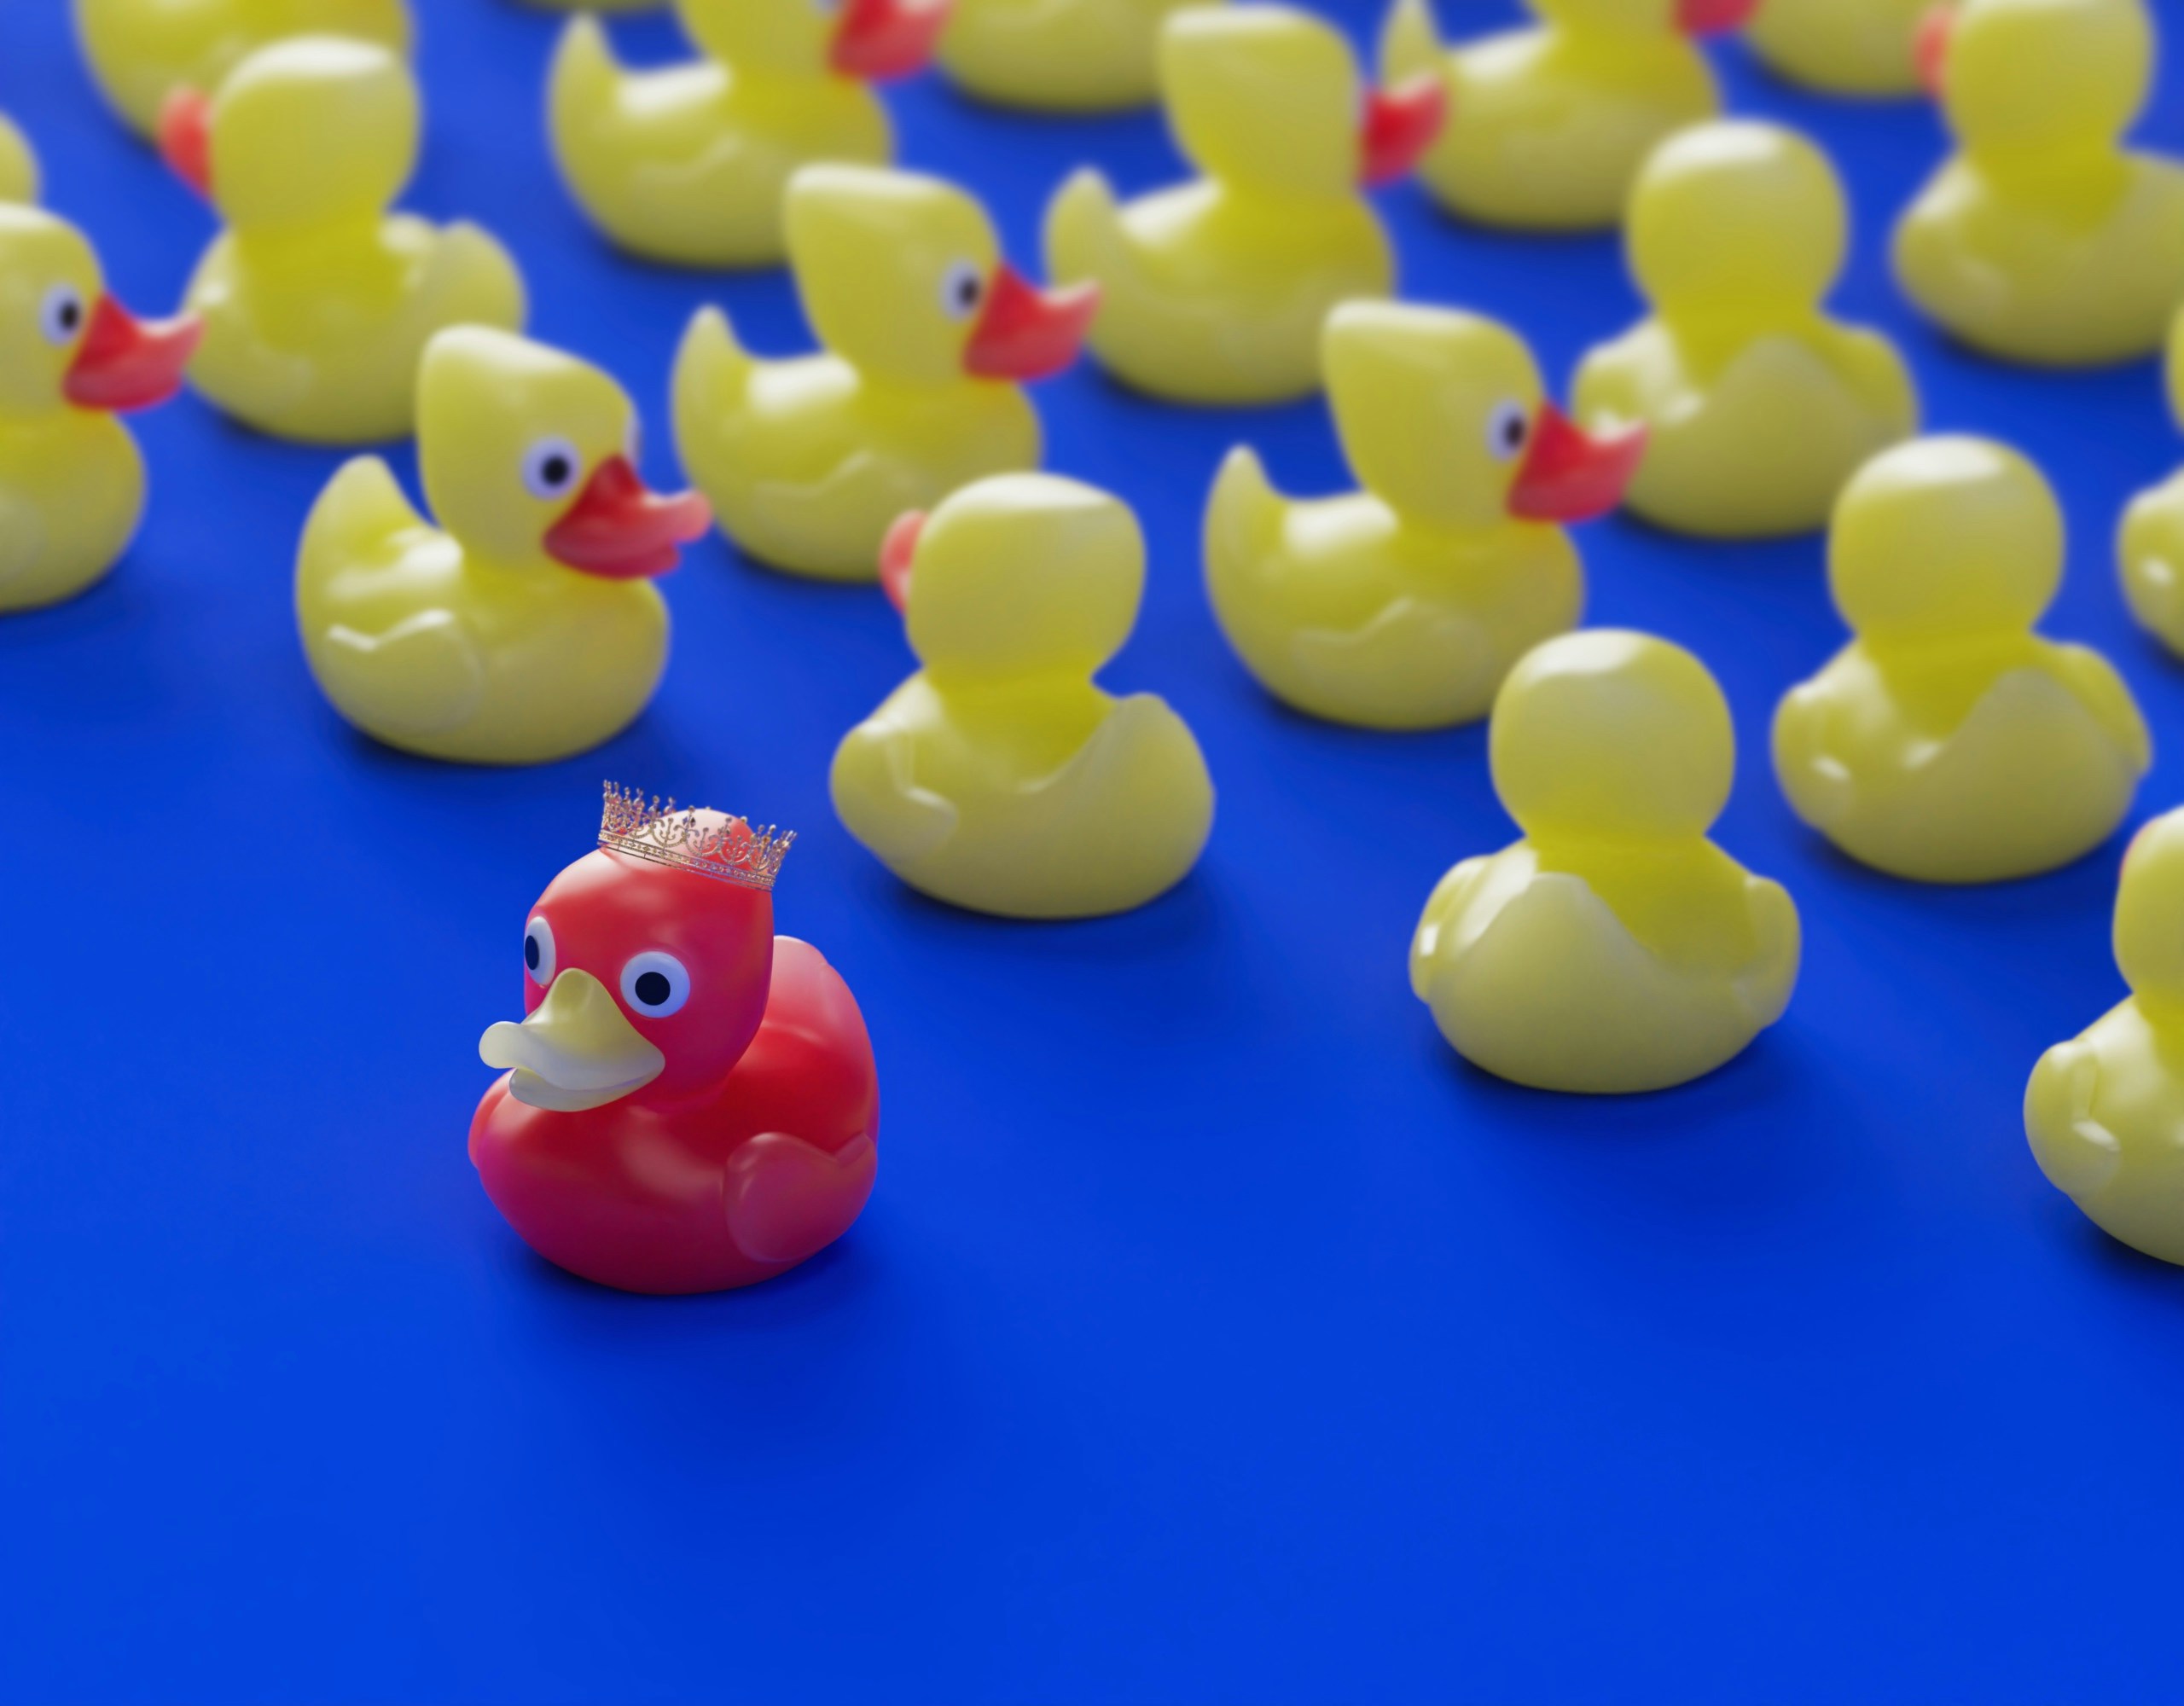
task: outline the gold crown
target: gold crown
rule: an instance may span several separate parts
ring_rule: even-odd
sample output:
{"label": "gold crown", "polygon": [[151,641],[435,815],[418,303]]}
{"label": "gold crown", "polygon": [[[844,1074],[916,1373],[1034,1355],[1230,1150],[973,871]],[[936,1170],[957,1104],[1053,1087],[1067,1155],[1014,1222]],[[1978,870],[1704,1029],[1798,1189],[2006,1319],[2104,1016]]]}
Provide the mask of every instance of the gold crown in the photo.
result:
{"label": "gold crown", "polygon": [[607,781],[598,844],[653,862],[688,870],[711,879],[770,891],[796,833],[778,834],[771,825],[758,830],[741,817],[706,813],[715,822],[700,822],[698,809],[678,809],[671,796],[664,804],[655,796],[648,804],[641,791],[622,789]]}

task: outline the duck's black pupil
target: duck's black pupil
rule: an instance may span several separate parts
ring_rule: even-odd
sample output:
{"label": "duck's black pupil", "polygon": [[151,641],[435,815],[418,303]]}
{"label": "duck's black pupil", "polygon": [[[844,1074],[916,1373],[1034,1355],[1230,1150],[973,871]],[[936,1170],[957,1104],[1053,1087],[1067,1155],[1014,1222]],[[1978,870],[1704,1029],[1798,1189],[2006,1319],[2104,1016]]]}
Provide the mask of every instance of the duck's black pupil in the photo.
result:
{"label": "duck's black pupil", "polygon": [[956,291],[958,299],[961,305],[967,309],[974,305],[978,298],[979,288],[979,281],[973,278],[965,277],[958,281]]}
{"label": "duck's black pupil", "polygon": [[543,466],[543,473],[548,485],[558,487],[569,478],[571,471],[566,459],[557,455],[549,458]]}
{"label": "duck's black pupil", "polygon": [[80,305],[70,300],[62,305],[60,315],[61,322],[64,330],[73,331],[77,327],[80,318]]}
{"label": "duck's black pupil", "polygon": [[1513,416],[1505,421],[1502,435],[1505,442],[1513,450],[1521,444],[1525,435],[1525,426],[1521,419]]}
{"label": "duck's black pupil", "polygon": [[535,972],[540,966],[542,955],[538,941],[536,937],[526,935],[524,945],[524,956],[526,966]]}
{"label": "duck's black pupil", "polygon": [[661,1006],[666,1002],[671,992],[670,982],[665,975],[658,972],[647,972],[640,975],[635,983],[635,992],[641,1003],[651,1007]]}

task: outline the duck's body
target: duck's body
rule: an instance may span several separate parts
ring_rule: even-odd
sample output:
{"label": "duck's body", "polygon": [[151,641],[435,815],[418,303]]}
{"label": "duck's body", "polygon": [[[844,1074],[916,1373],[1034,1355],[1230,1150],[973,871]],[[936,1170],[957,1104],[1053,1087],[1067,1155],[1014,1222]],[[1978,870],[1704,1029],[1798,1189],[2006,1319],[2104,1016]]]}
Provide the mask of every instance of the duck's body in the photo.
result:
{"label": "duck's body", "polygon": [[75,0],[77,29],[91,73],[108,102],[131,128],[148,136],[156,129],[167,96],[180,89],[216,90],[231,70],[252,52],[287,37],[317,34],[351,38],[405,53],[412,33],[405,0]]}
{"label": "duck's body", "polygon": [[1382,76],[1390,82],[1430,73],[1445,86],[1450,120],[1418,165],[1420,180],[1445,208],[1467,219],[1521,229],[1578,230],[1610,228],[1619,221],[1631,183],[1647,154],[1674,131],[1714,117],[1722,107],[1719,85],[1692,35],[1736,23],[1750,5],[1679,6],[1666,0],[1533,0],[1540,22],[1452,50],[1443,47],[1427,0],[1397,0],[1384,31],[1380,52]]}
{"label": "duck's body", "polygon": [[3,114],[0,114],[0,202],[35,203],[39,198],[42,180],[37,157],[25,135]]}
{"label": "duck's body", "polygon": [[[1209,595],[1223,631],[1255,677],[1288,705],[1333,720],[1393,730],[1448,726],[1484,716],[1510,667],[1536,644],[1577,624],[1585,585],[1579,556],[1560,525],[1612,508],[1638,447],[1577,441],[1546,402],[1531,353],[1506,329],[1474,316],[1362,302],[1330,316],[1323,345],[1327,382],[1345,450],[1367,490],[1322,501],[1291,502],[1274,489],[1251,450],[1234,450],[1216,480],[1205,522],[1205,559]],[[1620,467],[1578,493],[1567,476],[1585,457]],[[1551,490],[1542,443],[1562,484]]]}
{"label": "duck's body", "polygon": [[1101,112],[1144,105],[1158,98],[1156,48],[1161,26],[1170,14],[1188,6],[1221,3],[1221,0],[956,0],[939,47],[939,61],[950,81],[981,99],[1011,107],[1065,112]]}
{"label": "duck's body", "polygon": [[[2118,536],[2119,561],[2126,600],[2137,622],[2175,653],[2184,655],[2184,469],[2166,482],[2137,496],[2126,510]],[[2172,408],[2180,424],[2184,424],[2184,308],[2180,308],[2170,334],[2168,378]]]}
{"label": "duck's body", "polygon": [[1917,46],[1920,26],[1935,10],[1933,0],[1764,0],[1745,27],[1745,38],[1767,65],[1798,84],[1827,92],[1863,96],[1899,96],[1916,94],[1921,86]]}
{"label": "duck's body", "polygon": [[1214,798],[1202,756],[1187,726],[1155,695],[1109,696],[1090,677],[1128,635],[1143,585],[1142,543],[1127,511],[1101,493],[1044,476],[1014,475],[972,486],[893,541],[910,641],[926,664],[844,740],[833,764],[830,789],[843,825],[905,883],[953,904],[1011,917],[1065,918],[1113,913],[1146,903],[1179,881],[1194,865],[1210,833]]}

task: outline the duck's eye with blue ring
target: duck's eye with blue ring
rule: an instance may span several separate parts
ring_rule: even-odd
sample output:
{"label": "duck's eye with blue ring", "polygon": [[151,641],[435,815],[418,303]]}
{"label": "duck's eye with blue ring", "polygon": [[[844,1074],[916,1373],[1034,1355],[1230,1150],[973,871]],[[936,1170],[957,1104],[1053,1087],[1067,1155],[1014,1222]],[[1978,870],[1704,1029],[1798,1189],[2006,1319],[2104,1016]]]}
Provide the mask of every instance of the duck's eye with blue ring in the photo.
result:
{"label": "duck's eye with blue ring", "polygon": [[542,989],[551,985],[556,971],[556,949],[550,926],[543,916],[535,916],[528,923],[525,936],[523,951],[527,977]]}
{"label": "duck's eye with blue ring", "polygon": [[623,967],[619,982],[623,1000],[633,1012],[648,1018],[665,1018],[679,1012],[690,995],[690,976],[679,959],[663,951],[651,950],[634,955]]}
{"label": "duck's eye with blue ring", "polygon": [[87,317],[84,296],[74,286],[64,283],[49,288],[39,306],[40,332],[50,344],[64,346],[73,343],[83,330]]}
{"label": "duck's eye with blue ring", "polygon": [[948,268],[942,278],[940,298],[944,311],[955,319],[965,319],[977,309],[985,293],[985,273],[970,261],[960,261]]}
{"label": "duck's eye with blue ring", "polygon": [[574,445],[564,438],[550,437],[536,441],[525,451],[520,471],[525,488],[533,497],[552,502],[568,496],[576,487],[582,472],[582,460]]}
{"label": "duck's eye with blue ring", "polygon": [[822,16],[830,18],[837,16],[840,11],[841,0],[810,0],[812,9]]}
{"label": "duck's eye with blue ring", "polygon": [[1531,432],[1531,413],[1516,402],[1507,402],[1496,408],[1490,417],[1487,435],[1488,449],[1499,460],[1510,460],[1525,448]]}

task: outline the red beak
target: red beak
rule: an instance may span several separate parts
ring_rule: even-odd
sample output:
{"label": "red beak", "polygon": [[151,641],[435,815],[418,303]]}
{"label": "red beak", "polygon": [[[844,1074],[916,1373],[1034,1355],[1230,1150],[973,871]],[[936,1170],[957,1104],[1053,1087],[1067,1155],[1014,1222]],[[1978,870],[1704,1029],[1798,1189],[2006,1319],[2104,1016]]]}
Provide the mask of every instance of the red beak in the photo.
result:
{"label": "red beak", "polygon": [[1930,96],[1937,100],[1943,96],[1947,61],[1958,17],[1953,7],[1938,6],[1924,15],[1915,38],[1914,58],[1921,84]]}
{"label": "red beak", "polygon": [[1596,519],[1617,508],[1636,472],[1647,439],[1645,427],[1631,427],[1611,436],[1595,437],[1584,433],[1550,403],[1543,405],[1534,421],[1531,446],[1512,487],[1507,505],[1513,516],[1532,521],[1575,524]]}
{"label": "red beak", "polygon": [[848,0],[833,42],[830,62],[838,73],[869,81],[893,80],[917,73],[931,61],[952,0]]}
{"label": "red beak", "polygon": [[202,336],[202,322],[196,315],[184,313],[162,322],[142,322],[131,316],[109,296],[101,295],[91,312],[89,324],[63,380],[62,392],[70,403],[115,413],[147,408],[166,401],[180,387],[186,368]]}
{"label": "red beak", "polygon": [[1699,38],[1733,32],[1744,26],[1757,9],[1760,0],[1678,0],[1677,26],[1688,36]]}
{"label": "red beak", "polygon": [[1408,175],[1440,134],[1448,119],[1448,87],[1440,77],[1430,73],[1413,78],[1393,90],[1372,90],[1368,96],[1361,135],[1361,184],[1367,189],[1379,188]]}
{"label": "red beak", "polygon": [[1004,263],[991,275],[985,306],[965,350],[964,368],[974,376],[1025,382],[1048,378],[1067,368],[1076,360],[1099,304],[1099,286],[1089,282],[1042,292]]}
{"label": "red beak", "polygon": [[155,129],[158,150],[171,170],[202,196],[211,197],[211,102],[196,90],[183,87],[171,91],[161,107]]}
{"label": "red beak", "polygon": [[543,543],[548,554],[565,566],[611,579],[649,578],[677,567],[680,547],[701,537],[712,521],[711,508],[703,497],[689,491],[669,496],[650,491],[627,458],[618,454],[600,463],[572,506],[546,534]]}
{"label": "red beak", "polygon": [[890,527],[882,543],[879,561],[880,580],[882,589],[897,612],[905,614],[916,547],[926,521],[926,512],[910,511],[900,515]]}

